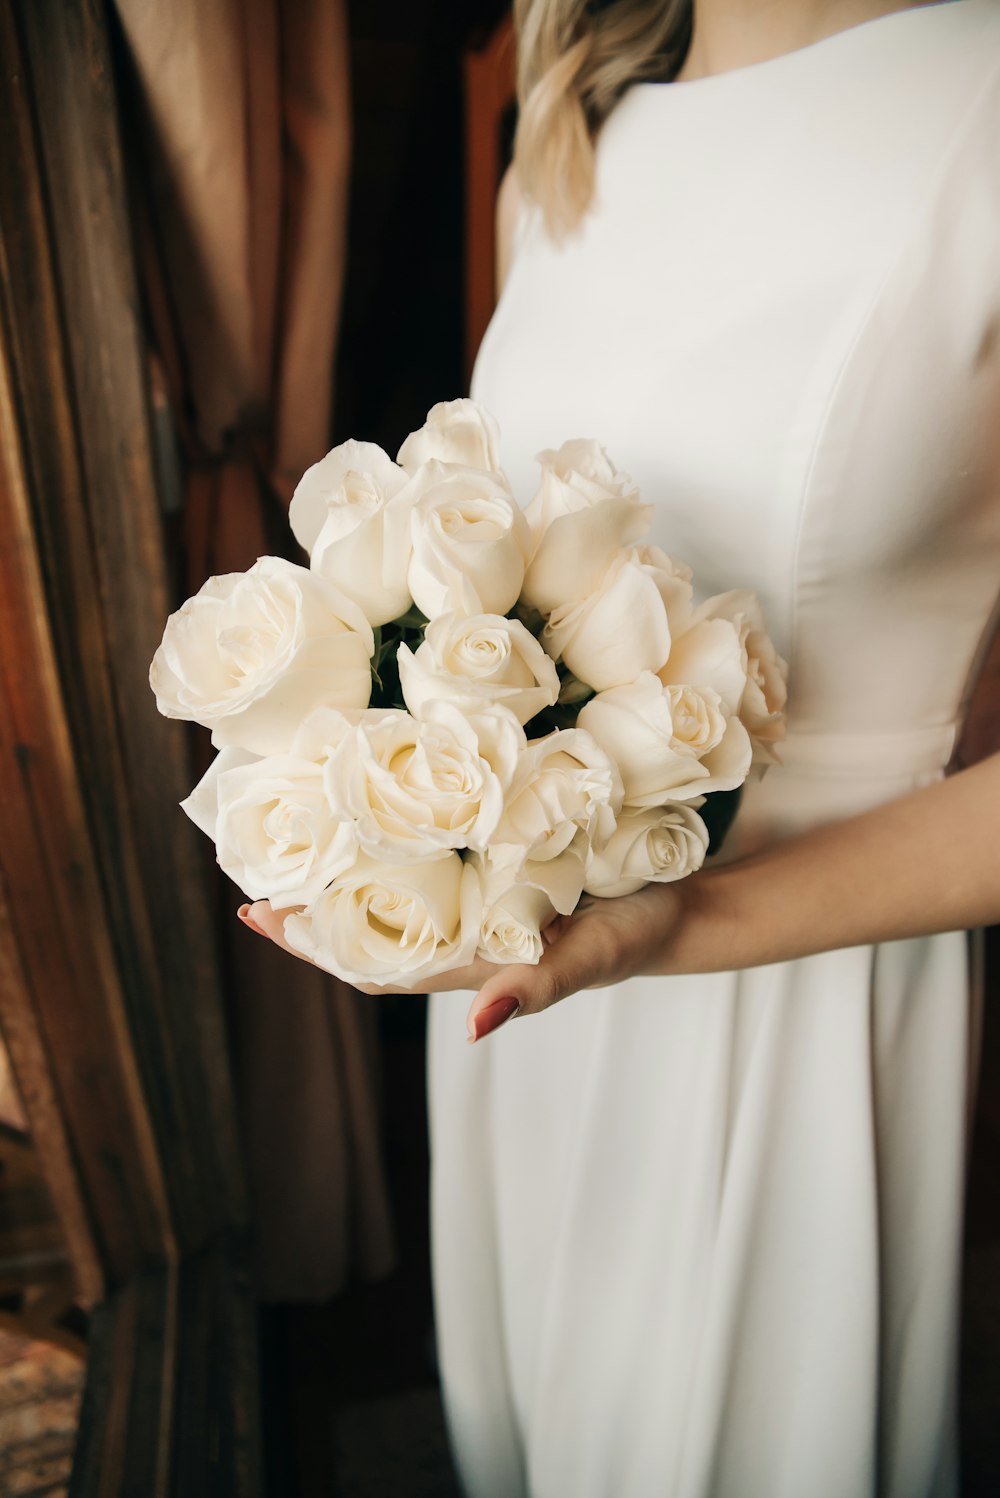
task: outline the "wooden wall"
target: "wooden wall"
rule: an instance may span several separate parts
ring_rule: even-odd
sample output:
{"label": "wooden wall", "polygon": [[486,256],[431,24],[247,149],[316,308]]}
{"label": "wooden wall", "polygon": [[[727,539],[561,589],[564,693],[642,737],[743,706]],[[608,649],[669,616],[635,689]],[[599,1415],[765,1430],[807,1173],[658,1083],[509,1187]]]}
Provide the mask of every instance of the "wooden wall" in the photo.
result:
{"label": "wooden wall", "polygon": [[83,1423],[73,1493],[252,1494],[257,1491],[254,1314],[243,1269],[249,1224],[221,1001],[221,981],[198,836],[176,809],[192,780],[185,734],[158,716],[147,682],[148,666],[174,598],[136,282],[105,9],[97,0],[0,0],[0,133],[5,155],[0,191],[0,1019],[36,1148],[68,1243],[81,1302],[94,1307]]}

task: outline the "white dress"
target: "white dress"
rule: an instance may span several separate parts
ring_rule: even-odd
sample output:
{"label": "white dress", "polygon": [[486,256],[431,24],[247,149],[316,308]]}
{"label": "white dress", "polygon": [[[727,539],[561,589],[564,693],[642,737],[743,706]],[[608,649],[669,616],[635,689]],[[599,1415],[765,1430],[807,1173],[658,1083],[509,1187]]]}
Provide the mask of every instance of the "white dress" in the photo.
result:
{"label": "white dress", "polygon": [[[753,586],[790,670],[790,726],[783,764],[747,790],[726,857],[875,805],[942,776],[1000,591],[1000,3],[954,0],[873,19],[782,58],[688,83],[634,85],[617,105],[598,142],[597,205],[578,236],[556,249],[533,212],[521,215],[510,277],[478,358],[472,391],[501,422],[504,461],[522,502],[531,496],[533,454],[575,436],[596,436],[656,506],[654,541],[692,566],[703,592]],[[964,933],[843,950],[744,972],[633,981],[580,993],[471,1047],[466,1042],[467,992],[433,995],[428,1016],[433,1266],[439,1360],[455,1460],[470,1498],[932,1498],[955,1493],[956,1322],[966,1114],[974,1027]]]}

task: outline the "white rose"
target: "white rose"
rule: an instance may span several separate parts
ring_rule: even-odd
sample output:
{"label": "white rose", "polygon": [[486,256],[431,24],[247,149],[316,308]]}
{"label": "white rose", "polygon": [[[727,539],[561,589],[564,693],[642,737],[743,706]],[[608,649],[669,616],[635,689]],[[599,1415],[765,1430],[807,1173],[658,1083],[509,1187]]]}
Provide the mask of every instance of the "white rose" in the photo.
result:
{"label": "white rose", "polygon": [[777,761],[778,757],[772,746],[784,739],[788,666],[777,652],[767,632],[761,608],[756,595],[748,590],[734,590],[705,600],[697,611],[697,620],[727,619],[735,626],[744,655],[746,685],[738,707],[739,716],[750,735],[754,750],[754,758],[765,763]]}
{"label": "white rose", "polygon": [[748,735],[736,715],[726,716],[722,699],[711,687],[701,690],[685,686],[664,686],[654,674],[646,671],[634,683],[597,694],[580,712],[577,725],[591,734],[615,763],[623,780],[625,805],[636,806],[658,805],[668,800],[688,801],[716,790],[733,789],[742,784],[750,767],[751,749]]}
{"label": "white rose", "polygon": [[527,536],[524,519],[504,482],[493,474],[470,468],[457,468],[433,462],[421,469],[412,482],[421,490],[411,518],[413,552],[408,577],[412,597],[429,620],[449,612],[505,614],[517,600],[523,579]]}
{"label": "white rose", "polygon": [[427,626],[423,641],[414,653],[404,644],[399,647],[397,656],[402,694],[409,710],[418,717],[429,701],[443,699],[469,711],[496,703],[509,709],[522,724],[556,701],[561,687],[554,663],[521,622],[493,614],[466,615],[454,612],[432,620]]}
{"label": "white rose", "polygon": [[637,493],[631,477],[616,468],[603,447],[593,439],[570,439],[557,449],[546,449],[536,455],[536,461],[542,469],[541,486],[528,508],[528,517],[534,539],[539,540],[553,520],[576,510],[598,504],[609,498],[629,497]]}
{"label": "white rose", "polygon": [[194,822],[215,841],[220,868],[252,899],[270,899],[277,908],[307,904],[356,860],[358,845],[352,826],[333,817],[324,790],[322,765],[293,755],[257,757],[237,749],[223,749],[182,807]]}
{"label": "white rose", "polygon": [[667,613],[672,638],[683,632],[693,620],[693,603],[692,572],[690,567],[666,554],[662,549],[652,544],[644,544],[633,549],[641,562],[652,570]]}
{"label": "white rose", "polygon": [[557,913],[545,890],[524,882],[511,882],[509,877],[497,875],[477,860],[483,891],[483,908],[478,954],[497,964],[537,964],[544,950],[541,932]]}
{"label": "white rose", "polygon": [[581,893],[586,864],[593,846],[602,847],[613,832],[622,797],[621,780],[613,763],[590,735],[576,728],[555,732],[540,740],[529,742],[507,794],[503,815],[489,843],[489,861],[492,872],[506,871],[510,878],[533,883],[545,891],[558,911],[569,914]]}
{"label": "white rose", "polygon": [[503,806],[503,786],[485,757],[481,754],[476,733],[459,712],[439,703],[433,721],[416,719],[398,709],[368,711],[334,749],[324,767],[324,784],[333,816],[353,820],[360,845],[366,852],[390,862],[440,859],[456,848],[483,848],[497,825]]}
{"label": "white rose", "polygon": [[[492,704],[474,709],[466,708],[459,710],[461,718],[476,737],[479,754],[494,773],[505,792],[511,784],[527,745],[524,729],[510,710],[504,706]],[[423,720],[453,722],[456,712],[455,705],[444,701],[428,701],[420,715]]]}
{"label": "white rose", "polygon": [[569,844],[557,856],[523,860],[516,869],[499,863],[493,866],[497,874],[503,873],[520,884],[528,884],[544,893],[555,912],[569,915],[576,907],[582,894],[591,845],[584,830],[577,827]]}
{"label": "white rose", "polygon": [[415,988],[442,971],[468,964],[474,956],[480,935],[481,895],[477,871],[455,853],[433,861],[392,865],[363,856],[304,910],[285,918],[284,937],[293,949],[348,982]]}
{"label": "white rose", "polygon": [[301,758],[322,763],[329,759],[339,745],[369,713],[377,710],[365,709],[344,711],[332,708],[320,707],[307,714],[299,726],[291,745],[291,752]]}
{"label": "white rose", "polygon": [[496,421],[484,407],[471,399],[459,399],[435,404],[428,413],[424,425],[405,439],[397,456],[397,462],[411,474],[430,460],[500,473],[500,433]]}
{"label": "white rose", "polygon": [[709,837],[705,823],[694,808],[683,804],[625,809],[620,813],[615,832],[602,850],[593,852],[586,871],[585,890],[592,895],[607,898],[630,894],[649,882],[668,882],[683,878],[701,868],[707,852]]}
{"label": "white rose", "polygon": [[532,551],[521,594],[530,606],[547,615],[558,607],[582,599],[594,591],[616,552],[648,531],[653,507],[639,503],[638,492],[627,475],[616,471],[602,448],[596,442],[574,439],[555,451],[547,450],[536,456],[543,469],[540,488],[524,513],[531,531]]}
{"label": "white rose", "polygon": [[280,558],[262,557],[246,572],[213,577],[167,621],[162,643],[153,658],[149,677],[159,711],[169,717],[195,721],[212,729],[215,746],[234,745],[262,755],[286,752],[302,719],[314,706],[365,707],[371,692],[370,660],[374,646],[373,631],[358,606],[329,581]]}
{"label": "white rose", "polygon": [[330,579],[360,606],[371,625],[381,625],[404,614],[411,604],[407,579],[411,551],[410,518],[415,496],[408,486],[408,475],[376,445],[351,440],[341,444],[305,472],[294,493],[289,512],[290,526],[301,545],[311,553],[311,569]]}
{"label": "white rose", "polygon": [[644,670],[658,671],[668,659],[671,637],[667,607],[659,585],[657,568],[644,562],[635,550],[620,552],[612,561],[594,591],[581,601],[561,606],[553,611],[541,636],[545,649],[557,660],[561,659],[578,679],[599,691],[633,681]]}
{"label": "white rose", "polygon": [[725,715],[737,714],[747,685],[747,658],[737,627],[727,619],[705,619],[696,617],[687,630],[674,637],[668,659],[658,673],[662,684],[690,686],[700,691],[712,690],[719,695]]}

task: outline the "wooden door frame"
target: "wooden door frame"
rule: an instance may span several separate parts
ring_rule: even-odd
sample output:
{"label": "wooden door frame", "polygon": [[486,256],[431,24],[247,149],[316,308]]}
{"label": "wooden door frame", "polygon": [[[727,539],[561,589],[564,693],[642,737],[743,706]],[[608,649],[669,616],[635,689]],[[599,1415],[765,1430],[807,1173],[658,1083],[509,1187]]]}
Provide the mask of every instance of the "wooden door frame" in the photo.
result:
{"label": "wooden door frame", "polygon": [[466,382],[470,381],[476,354],[496,303],[496,252],[495,223],[496,200],[505,165],[502,148],[502,125],[505,114],[514,101],[516,90],[516,50],[512,15],[508,13],[481,46],[466,52],[463,61],[465,165],[465,260],[464,317]]}
{"label": "wooden door frame", "polygon": [[147,350],[133,256],[107,15],[100,0],[0,0],[0,134],[6,145],[0,182],[0,989],[0,1021],[36,1148],[64,1232],[81,1302],[95,1308],[74,1494],[256,1494],[258,1487],[254,1305],[245,1271],[250,1221],[224,1019],[222,978],[203,849],[176,806],[192,782],[186,733],[158,716],[145,676],[167,614],[175,605],[149,405]]}

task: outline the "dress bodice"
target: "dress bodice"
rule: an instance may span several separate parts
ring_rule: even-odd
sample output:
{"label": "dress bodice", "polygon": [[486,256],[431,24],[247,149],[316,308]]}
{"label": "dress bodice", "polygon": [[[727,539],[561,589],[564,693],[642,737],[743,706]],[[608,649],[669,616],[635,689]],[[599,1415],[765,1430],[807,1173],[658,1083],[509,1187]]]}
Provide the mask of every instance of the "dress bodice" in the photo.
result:
{"label": "dress bodice", "polygon": [[533,209],[521,213],[509,278],[474,371],[473,392],[500,421],[505,462],[520,500],[531,498],[534,453],[575,436],[595,436],[655,504],[654,541],[692,566],[701,593],[753,586],[790,670],[789,739],[781,781],[805,773],[850,773],[854,787],[845,811],[885,794],[886,782],[939,773],[947,761],[1000,588],[1000,7],[989,0],[954,0],[888,14],[771,61],[685,83],[634,85],[616,106],[598,140],[595,204],[576,233],[557,246]]}

